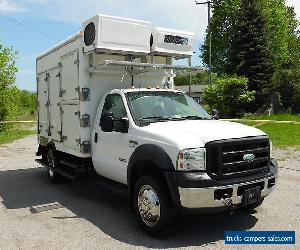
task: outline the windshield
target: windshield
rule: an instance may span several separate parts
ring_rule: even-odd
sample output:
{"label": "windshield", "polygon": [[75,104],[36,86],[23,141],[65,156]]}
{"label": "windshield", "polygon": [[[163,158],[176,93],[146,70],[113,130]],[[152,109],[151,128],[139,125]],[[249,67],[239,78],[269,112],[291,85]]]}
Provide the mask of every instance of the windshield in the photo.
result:
{"label": "windshield", "polygon": [[192,98],[186,94],[181,92],[161,91],[142,91],[138,92],[131,92],[127,93],[127,98],[133,114],[135,120],[141,123],[144,121],[150,122],[165,121],[169,120],[206,119],[211,119],[210,115]]}

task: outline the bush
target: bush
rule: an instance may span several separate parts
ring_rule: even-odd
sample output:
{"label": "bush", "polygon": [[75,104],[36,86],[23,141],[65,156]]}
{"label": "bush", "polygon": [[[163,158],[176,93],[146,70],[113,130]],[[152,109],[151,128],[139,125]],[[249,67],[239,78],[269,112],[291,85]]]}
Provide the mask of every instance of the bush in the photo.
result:
{"label": "bush", "polygon": [[246,106],[247,105],[255,100],[256,91],[248,91],[248,79],[244,77],[230,76],[225,76],[215,80],[215,84],[207,88],[204,93],[203,97],[205,102],[209,105],[210,109],[217,109],[220,113],[221,118],[230,118],[242,116],[244,115]]}
{"label": "bush", "polygon": [[16,118],[16,117],[19,113],[20,93],[19,89],[16,87],[10,87],[3,90],[0,90],[0,121],[8,120],[12,120]]}

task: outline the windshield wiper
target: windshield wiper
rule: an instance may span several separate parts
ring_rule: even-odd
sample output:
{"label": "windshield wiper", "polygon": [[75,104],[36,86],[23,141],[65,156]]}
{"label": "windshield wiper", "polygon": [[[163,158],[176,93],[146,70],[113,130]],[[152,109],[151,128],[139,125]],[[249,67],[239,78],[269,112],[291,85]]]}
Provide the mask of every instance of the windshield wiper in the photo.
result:
{"label": "windshield wiper", "polygon": [[139,119],[143,121],[145,121],[146,120],[150,122],[150,120],[159,121],[171,121],[182,120],[182,118],[180,117],[173,117],[157,116],[150,116],[148,117],[143,117]]}
{"label": "windshield wiper", "polygon": [[149,120],[153,119],[158,120],[167,118],[168,117],[160,116],[151,116],[147,117],[143,117],[139,119],[142,120]]}
{"label": "windshield wiper", "polygon": [[204,118],[199,116],[191,115],[190,116],[186,116],[180,117],[181,119],[188,120],[202,120],[206,118]]}

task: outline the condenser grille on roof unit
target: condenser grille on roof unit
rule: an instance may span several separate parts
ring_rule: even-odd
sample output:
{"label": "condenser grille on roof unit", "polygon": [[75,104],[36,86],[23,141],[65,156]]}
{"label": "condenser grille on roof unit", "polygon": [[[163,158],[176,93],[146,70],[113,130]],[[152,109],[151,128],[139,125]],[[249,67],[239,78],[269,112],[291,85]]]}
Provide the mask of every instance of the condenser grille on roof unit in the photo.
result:
{"label": "condenser grille on roof unit", "polygon": [[84,34],[84,42],[86,46],[88,46],[92,45],[95,39],[96,34],[96,30],[95,25],[93,22],[91,22],[85,27]]}
{"label": "condenser grille on roof unit", "polygon": [[170,35],[165,35],[164,42],[166,43],[170,43],[184,45],[188,45],[188,38],[178,36]]}

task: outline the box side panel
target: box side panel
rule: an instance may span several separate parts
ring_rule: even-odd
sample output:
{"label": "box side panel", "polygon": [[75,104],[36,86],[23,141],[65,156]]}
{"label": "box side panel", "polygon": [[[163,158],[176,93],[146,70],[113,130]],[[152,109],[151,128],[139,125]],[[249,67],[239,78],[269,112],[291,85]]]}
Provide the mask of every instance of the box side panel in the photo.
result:
{"label": "box side panel", "polygon": [[50,131],[51,137],[53,140],[60,141],[61,139],[61,112],[60,105],[61,107],[59,94],[60,92],[60,71],[59,67],[57,67],[50,70],[49,71],[49,78],[48,82],[50,87],[49,90],[49,109]]}
{"label": "box side panel", "polygon": [[78,103],[74,102],[75,103],[68,102],[70,103],[64,103],[63,101],[62,106],[62,134],[64,138],[62,143],[65,147],[74,149],[80,151],[80,135],[79,130],[80,132],[79,119],[79,107]]}
{"label": "box side panel", "polygon": [[[61,47],[53,52],[42,57],[37,60],[37,75],[40,80],[38,84],[39,113],[39,123],[43,126],[39,134],[39,140],[41,144],[41,136],[46,137],[46,141],[53,141],[57,150],[81,157],[90,157],[90,154],[82,154],[80,150],[80,136],[81,132],[79,117],[80,106],[79,97],[79,69],[85,72],[85,68],[79,68],[79,57],[78,53],[82,53],[82,39],[78,38],[78,39]],[[47,114],[47,106],[44,108],[47,98],[49,94],[48,115]],[[48,74],[48,78],[45,85],[42,78],[46,78]],[[49,135],[46,130],[47,124],[50,129]]]}
{"label": "box side panel", "polygon": [[80,51],[76,50],[72,52],[62,56],[60,60],[62,69],[61,72],[61,82],[62,100],[78,100],[79,96],[78,97],[79,77],[79,59],[78,55]]}

